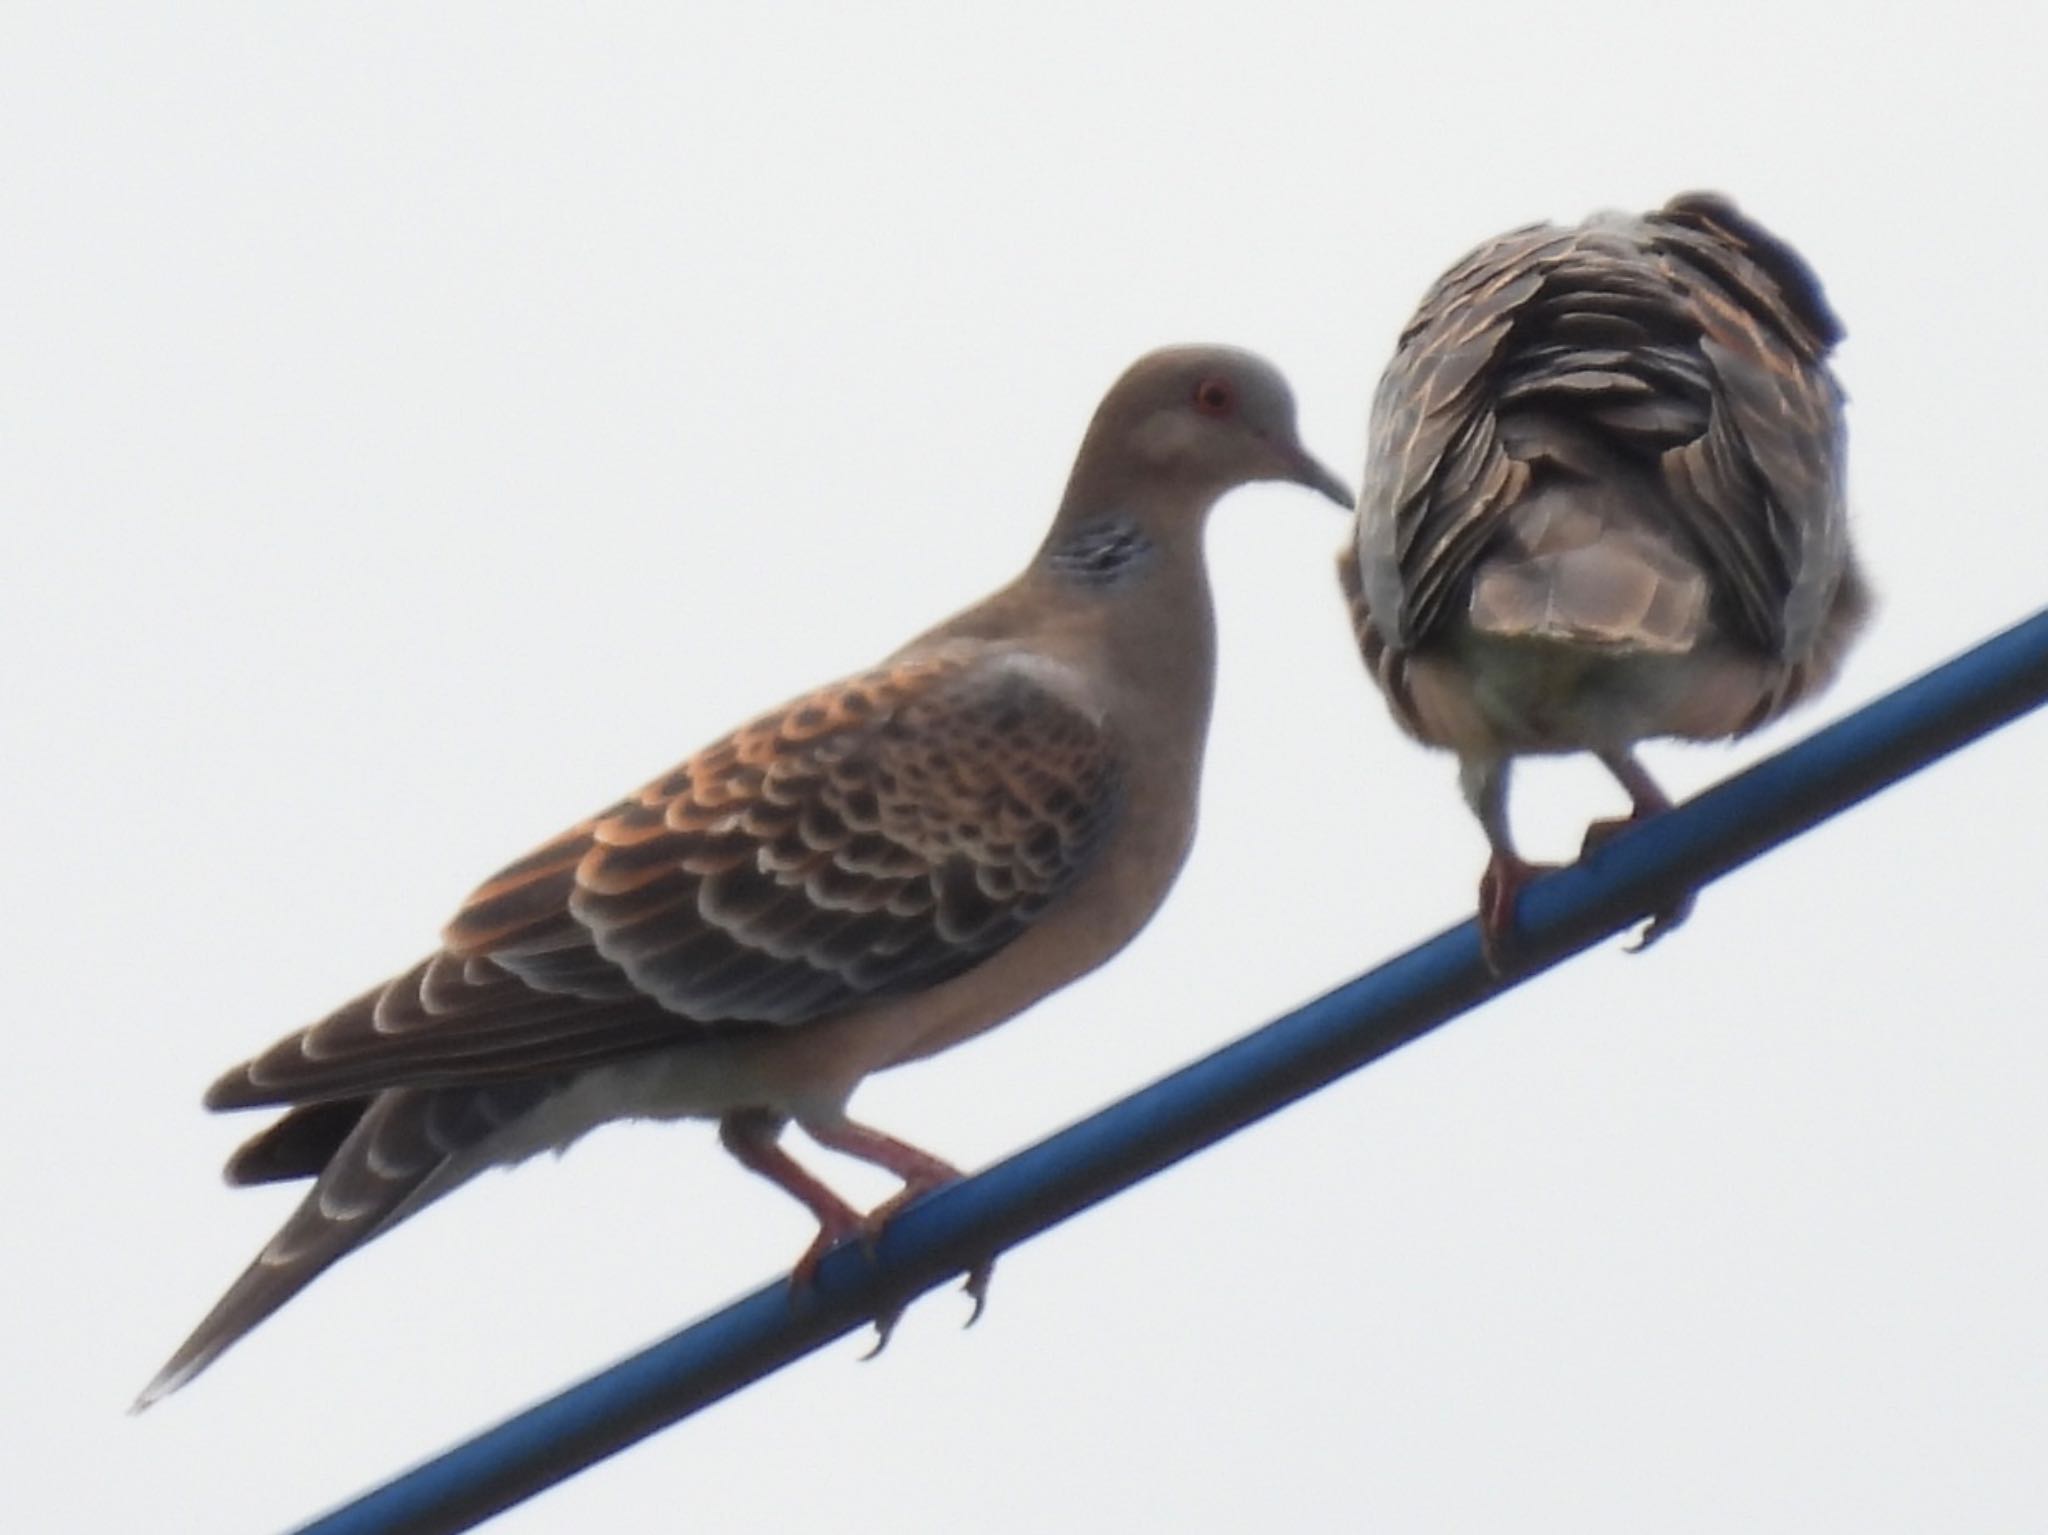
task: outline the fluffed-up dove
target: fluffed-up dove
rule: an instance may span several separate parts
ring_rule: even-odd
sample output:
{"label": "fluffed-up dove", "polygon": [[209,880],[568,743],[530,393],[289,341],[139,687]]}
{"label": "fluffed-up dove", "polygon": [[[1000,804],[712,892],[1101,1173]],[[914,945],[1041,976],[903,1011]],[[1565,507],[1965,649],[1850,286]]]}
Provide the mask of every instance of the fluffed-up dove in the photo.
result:
{"label": "fluffed-up dove", "polygon": [[[1202,542],[1208,510],[1227,490],[1255,480],[1293,480],[1349,506],[1349,491],[1300,445],[1290,389],[1271,365],[1241,350],[1183,346],[1146,355],[1113,385],[1090,422],[1049,535],[1018,579],[859,674],[822,687],[746,724],[648,785],[502,870],[467,899],[431,957],[223,1075],[205,1097],[213,1110],[285,1105],[286,1113],[233,1154],[226,1175],[234,1185],[312,1178],[310,1193],[139,1398],[138,1409],[183,1385],[337,1260],[486,1168],[564,1146],[600,1123],[622,1118],[713,1118],[730,1153],[804,1203],[820,1223],[797,1280],[837,1241],[874,1232],[901,1204],[959,1175],[947,1162],[847,1117],[847,1099],[868,1073],[929,1056],[987,1030],[1111,958],[1150,920],[1189,852],[1214,678],[1214,623]],[[902,1193],[864,1218],[778,1144],[791,1121],[819,1144],[877,1165],[902,1180]]]}
{"label": "fluffed-up dove", "polygon": [[[1632,816],[1590,828],[1587,844],[1670,806],[1633,751],[1646,738],[1726,739],[1751,731],[1830,684],[1871,603],[1850,546],[1845,502],[1843,396],[1827,364],[1842,331],[1813,272],[1795,251],[1719,195],[1693,193],[1641,217],[1604,213],[1574,227],[1524,226],[1477,248],[1439,279],[1405,329],[1375,395],[1357,516],[1338,569],[1363,657],[1398,723],[1415,738],[1458,754],[1461,786],[1492,847],[1480,892],[1481,936],[1497,969],[1511,948],[1516,895],[1537,868],[1517,855],[1507,814],[1510,765],[1518,754],[1593,752],[1630,795]],[[1653,917],[1640,941],[1646,945],[1685,919],[1689,895]]]}

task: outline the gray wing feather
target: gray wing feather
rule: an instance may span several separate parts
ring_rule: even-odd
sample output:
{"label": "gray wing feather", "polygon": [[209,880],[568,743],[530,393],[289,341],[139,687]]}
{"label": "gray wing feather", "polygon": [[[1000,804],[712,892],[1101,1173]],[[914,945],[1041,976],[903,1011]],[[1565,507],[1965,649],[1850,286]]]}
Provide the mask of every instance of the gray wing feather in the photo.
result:
{"label": "gray wing feather", "polygon": [[1835,609],[1848,562],[1841,393],[1825,363],[1841,331],[1812,273],[1792,250],[1719,197],[1691,193],[1640,219],[1602,217],[1568,230],[1536,225],[1483,245],[1438,281],[1405,331],[1375,396],[1355,547],[1363,606],[1383,641],[1397,650],[1423,641],[1449,618],[1476,568],[1545,463],[1598,475],[1626,463],[1648,488],[1642,514],[1663,520],[1709,571],[1735,632],[1765,654],[1796,661],[1813,648]]}

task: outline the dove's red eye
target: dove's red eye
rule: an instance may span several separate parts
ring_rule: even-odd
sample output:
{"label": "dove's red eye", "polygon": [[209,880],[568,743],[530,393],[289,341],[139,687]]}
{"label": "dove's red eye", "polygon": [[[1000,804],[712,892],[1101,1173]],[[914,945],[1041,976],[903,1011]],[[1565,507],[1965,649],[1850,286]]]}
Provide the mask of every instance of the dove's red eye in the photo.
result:
{"label": "dove's red eye", "polygon": [[1194,393],[1194,403],[1199,410],[1208,415],[1217,416],[1227,415],[1235,406],[1235,393],[1228,381],[1219,377],[1211,377],[1199,382]]}

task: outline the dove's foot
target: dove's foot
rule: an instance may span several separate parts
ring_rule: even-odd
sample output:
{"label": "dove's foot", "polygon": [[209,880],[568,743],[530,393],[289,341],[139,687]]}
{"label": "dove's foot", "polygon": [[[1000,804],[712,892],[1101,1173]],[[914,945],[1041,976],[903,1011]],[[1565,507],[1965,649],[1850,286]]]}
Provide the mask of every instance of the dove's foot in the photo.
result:
{"label": "dove's foot", "polygon": [[[862,1223],[861,1234],[864,1246],[872,1252],[887,1224],[913,1201],[963,1176],[949,1167],[943,1176],[939,1176],[935,1167],[930,1178],[907,1183],[901,1191],[871,1212]],[[972,1326],[982,1316],[994,1267],[994,1258],[988,1258],[976,1264],[966,1275],[962,1290],[972,1299],[972,1309],[965,1326]],[[879,1315],[875,1322],[877,1335],[874,1345],[862,1359],[872,1359],[884,1350],[905,1308],[899,1305]]]}
{"label": "dove's foot", "polygon": [[[1677,899],[1653,914],[1634,942],[1626,946],[1628,952],[1640,953],[1683,924],[1691,914],[1695,905],[1695,894],[1687,890]],[[1669,805],[1640,808],[1629,816],[1599,820],[1589,825],[1582,840],[1581,859],[1589,857],[1622,833],[1662,813]]]}
{"label": "dove's foot", "polygon": [[1516,958],[1516,902],[1523,887],[1541,875],[1552,871],[1557,866],[1527,862],[1516,855],[1495,849],[1480,883],[1478,912],[1483,957],[1489,969],[1497,975],[1503,973]]}
{"label": "dove's foot", "polygon": [[[1582,844],[1582,859],[1625,830],[1664,813],[1674,807],[1668,796],[1628,750],[1607,750],[1597,754],[1630,797],[1633,809],[1629,817],[1598,821],[1589,826]],[[1641,952],[1684,923],[1695,905],[1694,892],[1686,891],[1662,910],[1654,913],[1634,943],[1628,946],[1630,952]]]}

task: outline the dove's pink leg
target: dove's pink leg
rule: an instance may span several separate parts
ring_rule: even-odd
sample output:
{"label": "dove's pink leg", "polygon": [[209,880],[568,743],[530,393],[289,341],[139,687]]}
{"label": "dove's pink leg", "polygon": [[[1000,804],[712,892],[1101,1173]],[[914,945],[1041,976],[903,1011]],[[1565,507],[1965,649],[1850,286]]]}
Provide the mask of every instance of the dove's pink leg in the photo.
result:
{"label": "dove's pink leg", "polygon": [[864,1217],[788,1154],[777,1142],[786,1121],[765,1109],[744,1109],[725,1115],[718,1124],[721,1143],[743,1166],[775,1183],[805,1205],[819,1222],[819,1233],[792,1269],[792,1282],[799,1287],[809,1285],[824,1254],[846,1238],[865,1233]]}
{"label": "dove's pink leg", "polygon": [[1514,933],[1516,900],[1522,888],[1531,880],[1556,866],[1525,861],[1515,852],[1507,816],[1507,795],[1511,758],[1461,760],[1461,785],[1487,836],[1492,855],[1480,882],[1478,915],[1483,957],[1493,973],[1502,973],[1511,955]]}
{"label": "dove's pink leg", "polygon": [[[1631,797],[1632,813],[1627,817],[1596,821],[1589,826],[1582,844],[1582,858],[1628,827],[1672,809],[1672,802],[1627,749],[1598,752],[1599,758]],[[1694,896],[1689,891],[1664,910],[1654,914],[1630,950],[1638,953],[1683,924],[1693,909]]]}
{"label": "dove's pink leg", "polygon": [[910,1200],[963,1177],[961,1171],[941,1159],[875,1129],[842,1118],[799,1121],[806,1133],[820,1144],[886,1170],[904,1182],[903,1191],[875,1211],[875,1216],[885,1218]]}

